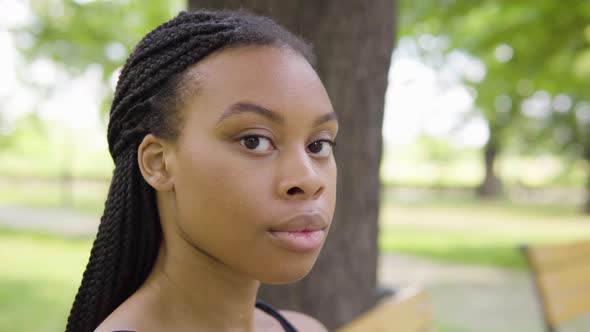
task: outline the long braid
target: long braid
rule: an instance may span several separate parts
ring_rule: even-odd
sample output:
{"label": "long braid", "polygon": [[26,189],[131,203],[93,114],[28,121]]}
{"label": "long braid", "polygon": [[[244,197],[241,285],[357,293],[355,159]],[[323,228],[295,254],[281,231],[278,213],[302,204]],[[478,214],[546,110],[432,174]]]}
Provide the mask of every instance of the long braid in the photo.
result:
{"label": "long braid", "polygon": [[214,52],[227,48],[248,45],[272,45],[291,48],[307,58],[313,66],[314,60],[310,46],[269,19],[242,12],[202,12],[184,13],[161,25],[148,34],[139,42],[122,69],[111,108],[107,135],[110,153],[116,163],[104,211],[83,277],[68,318],[66,332],[92,332],[105,318],[138,289],[146,279],[154,264],[162,238],[162,233],[154,189],[145,181],[140,172],[137,159],[138,146],[147,133],[170,139],[177,139],[179,128],[178,107],[182,101],[180,89],[188,80],[183,74],[188,67]]}

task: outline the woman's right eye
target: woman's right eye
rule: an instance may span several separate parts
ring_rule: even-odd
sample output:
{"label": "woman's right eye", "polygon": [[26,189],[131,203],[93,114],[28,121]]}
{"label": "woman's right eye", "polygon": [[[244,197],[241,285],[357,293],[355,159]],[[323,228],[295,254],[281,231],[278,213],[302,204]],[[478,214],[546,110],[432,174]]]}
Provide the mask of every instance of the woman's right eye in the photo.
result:
{"label": "woman's right eye", "polygon": [[274,147],[273,146],[269,138],[263,136],[253,135],[248,135],[250,136],[245,136],[240,139],[240,144],[249,150],[258,153],[264,153],[272,151]]}

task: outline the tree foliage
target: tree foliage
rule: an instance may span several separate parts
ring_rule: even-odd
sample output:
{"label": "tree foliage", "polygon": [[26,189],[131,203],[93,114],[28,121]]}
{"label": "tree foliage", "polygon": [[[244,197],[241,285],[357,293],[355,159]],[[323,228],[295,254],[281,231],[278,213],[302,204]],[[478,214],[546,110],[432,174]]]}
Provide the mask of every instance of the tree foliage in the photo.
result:
{"label": "tree foliage", "polygon": [[[445,48],[436,51],[448,54],[453,50],[461,50],[479,59],[486,65],[487,74],[481,82],[464,82],[477,90],[476,107],[486,118],[490,131],[490,138],[485,150],[486,178],[482,186],[493,176],[493,163],[496,155],[504,150],[507,145],[518,145],[521,152],[549,151],[576,158],[583,158],[590,164],[590,90],[586,89],[590,81],[590,2],[580,1],[564,3],[549,0],[529,1],[499,1],[495,0],[475,1],[464,0],[430,1],[407,1],[401,1],[401,22],[400,31],[402,36],[445,36]],[[589,175],[587,208],[590,212],[590,179]]]}
{"label": "tree foliage", "polygon": [[[447,36],[447,51],[460,49],[478,58],[485,64],[487,71],[485,79],[477,83],[470,82],[477,90],[476,104],[488,120],[493,137],[502,137],[503,131],[508,131],[509,136],[526,133],[522,138],[527,140],[527,147],[533,147],[534,143],[542,141],[555,148],[590,144],[590,128],[584,102],[590,99],[590,91],[586,88],[590,82],[590,3],[585,1],[565,3],[548,0],[531,2],[521,1],[500,1],[490,0],[482,1],[457,0],[453,1],[402,1],[401,34],[415,36],[427,34]],[[551,98],[561,94],[561,104],[553,98],[547,100],[546,111],[536,115],[523,109],[531,104],[522,104],[539,91],[546,91]],[[560,144],[556,144],[553,134],[557,130],[562,136]],[[570,109],[564,109],[564,104],[568,104],[568,97],[571,102]],[[550,140],[538,140],[544,137]]]}
{"label": "tree foliage", "polygon": [[[104,84],[107,84],[116,70],[122,66],[126,58],[140,38],[156,26],[171,18],[186,6],[186,2],[181,0],[167,1],[141,1],[137,0],[113,1],[35,0],[30,3],[32,18],[29,22],[15,30],[17,46],[29,62],[40,58],[52,60],[75,76],[80,74],[93,64],[102,67]],[[106,112],[110,99],[103,101],[103,111]]]}

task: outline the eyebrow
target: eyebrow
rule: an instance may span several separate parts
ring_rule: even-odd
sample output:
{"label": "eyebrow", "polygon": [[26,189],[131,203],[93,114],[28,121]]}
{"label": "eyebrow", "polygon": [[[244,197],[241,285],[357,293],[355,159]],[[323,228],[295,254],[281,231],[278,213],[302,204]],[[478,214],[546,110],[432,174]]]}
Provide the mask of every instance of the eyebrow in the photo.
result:
{"label": "eyebrow", "polygon": [[[264,107],[253,103],[247,102],[240,102],[233,104],[224,110],[218,121],[218,124],[229,117],[244,113],[254,113],[262,116],[266,118],[272,122],[276,123],[280,125],[285,125],[285,117],[277,112],[270,110]],[[331,121],[338,121],[337,116],[335,112],[332,112],[321,115],[313,122],[314,126],[318,126],[326,122]]]}

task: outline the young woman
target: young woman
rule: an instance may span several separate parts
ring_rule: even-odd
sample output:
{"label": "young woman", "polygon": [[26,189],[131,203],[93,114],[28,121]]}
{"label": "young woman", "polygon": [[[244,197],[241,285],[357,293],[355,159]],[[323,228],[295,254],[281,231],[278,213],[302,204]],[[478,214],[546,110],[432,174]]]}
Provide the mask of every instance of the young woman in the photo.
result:
{"label": "young woman", "polygon": [[301,313],[278,311],[255,299],[260,283],[280,284],[294,282],[304,277],[312,268],[329,230],[335,206],[336,188],[336,166],[332,151],[338,128],[337,120],[328,96],[313,67],[313,57],[310,46],[269,19],[241,12],[184,12],[145,36],[129,57],[120,75],[110,114],[108,141],[115,168],[104,212],[85,272],[68,320],[67,331],[77,332],[92,331],[326,331],[318,321]]}

